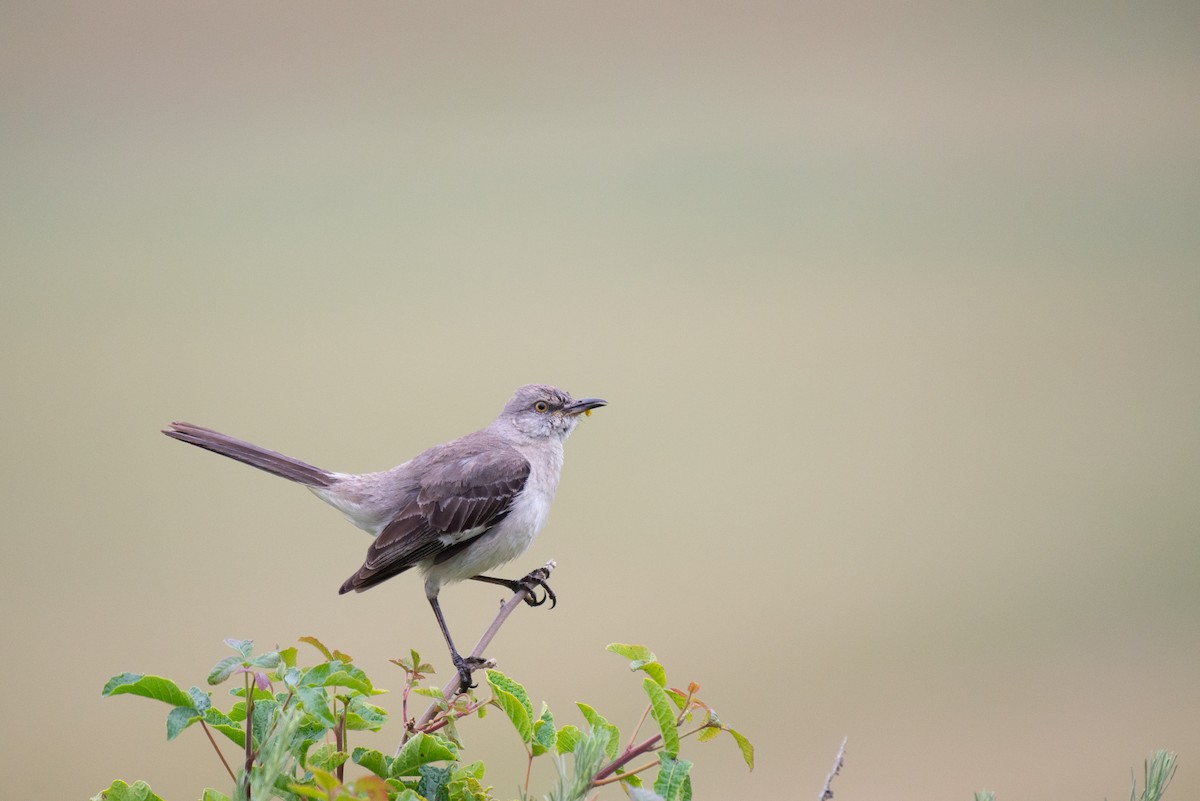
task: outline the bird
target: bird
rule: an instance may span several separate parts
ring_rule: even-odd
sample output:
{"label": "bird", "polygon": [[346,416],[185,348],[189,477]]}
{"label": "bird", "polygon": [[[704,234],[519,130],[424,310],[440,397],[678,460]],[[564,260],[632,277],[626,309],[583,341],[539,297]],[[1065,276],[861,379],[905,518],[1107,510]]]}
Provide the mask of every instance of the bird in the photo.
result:
{"label": "bird", "polygon": [[460,693],[472,688],[472,671],[490,663],[478,657],[463,657],[455,647],[437,597],[443,584],[471,579],[504,586],[515,592],[523,590],[531,607],[558,601],[541,570],[514,581],[485,574],[523,554],[543,527],[558,486],[563,459],[563,444],[582,418],[608,402],[599,398],[573,399],[569,393],[542,383],[520,386],[490,425],[454,440],[434,446],[390,470],[360,474],[333,472],[211,429],[184,422],[172,422],[162,434],[233,459],[301,485],[374,537],[362,566],[341,585],[339,593],[362,592],[415,567],[423,574],[425,592],[460,677]]}

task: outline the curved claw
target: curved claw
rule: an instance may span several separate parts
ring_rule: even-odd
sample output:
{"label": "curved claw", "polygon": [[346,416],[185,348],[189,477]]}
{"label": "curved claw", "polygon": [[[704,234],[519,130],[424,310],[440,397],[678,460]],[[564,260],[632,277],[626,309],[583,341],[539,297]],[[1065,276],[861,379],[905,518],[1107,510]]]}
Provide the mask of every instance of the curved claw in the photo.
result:
{"label": "curved claw", "polygon": [[[525,602],[532,607],[542,606],[548,599],[551,603],[551,608],[555,608],[557,601],[556,595],[547,582],[547,575],[544,569],[539,568],[521,579],[516,583],[526,591]],[[540,588],[544,592],[539,599],[536,590]]]}
{"label": "curved claw", "polygon": [[[545,567],[538,568],[519,580],[511,580],[482,575],[472,576],[473,580],[504,586],[514,593],[524,592],[524,599],[527,604],[534,607],[543,605],[548,599],[551,603],[551,608],[555,607],[557,603],[556,595],[547,583],[552,563]],[[538,588],[543,591],[541,595],[537,593]]]}
{"label": "curved claw", "polygon": [[472,675],[474,670],[485,668],[494,663],[482,657],[463,657],[454,652],[451,659],[458,671],[460,679],[459,693],[465,693],[479,686],[472,681]]}

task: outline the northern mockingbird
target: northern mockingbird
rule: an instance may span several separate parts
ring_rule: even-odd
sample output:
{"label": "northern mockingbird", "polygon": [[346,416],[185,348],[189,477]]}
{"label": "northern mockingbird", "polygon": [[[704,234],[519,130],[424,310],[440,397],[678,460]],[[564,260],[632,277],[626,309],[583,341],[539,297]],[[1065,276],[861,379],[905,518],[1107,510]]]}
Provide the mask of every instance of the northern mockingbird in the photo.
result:
{"label": "northern mockingbird", "polygon": [[[482,575],[524,553],[543,526],[559,482],[564,442],[583,414],[607,403],[598,397],[574,400],[567,392],[545,385],[529,385],[519,388],[494,421],[486,428],[430,449],[388,471],[360,474],[331,472],[206,428],[175,421],[163,434],[234,459],[302,485],[344,514],[349,521],[374,536],[363,565],[341,585],[340,593],[364,591],[415,566],[425,575],[425,591],[460,675],[463,691],[471,686],[471,672],[484,661],[464,659],[455,648],[437,598],[443,583],[474,579],[526,591],[526,602],[535,606],[556,599],[540,570],[514,581]],[[537,586],[545,592],[539,600],[535,594]]]}

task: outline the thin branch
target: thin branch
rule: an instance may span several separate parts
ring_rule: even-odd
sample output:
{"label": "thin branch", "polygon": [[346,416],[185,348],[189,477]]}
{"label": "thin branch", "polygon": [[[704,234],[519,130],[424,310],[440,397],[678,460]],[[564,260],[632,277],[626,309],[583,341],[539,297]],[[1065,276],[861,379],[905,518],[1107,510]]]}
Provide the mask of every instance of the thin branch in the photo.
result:
{"label": "thin branch", "polygon": [[653,705],[647,704],[647,705],[637,725],[631,734],[626,746],[626,752],[632,748],[637,735],[649,714]]}
{"label": "thin branch", "polygon": [[[691,711],[692,700],[697,686],[694,682],[689,687],[685,700],[676,719],[676,727],[681,726],[687,716]],[[711,710],[706,705],[705,708],[711,718]]]}
{"label": "thin branch", "polygon": [[[486,700],[477,700],[464,707],[452,707],[446,710],[444,715],[440,717],[435,716],[435,720],[419,729],[424,733],[429,734],[446,727],[454,720],[471,715],[487,704],[491,703],[491,699]],[[415,733],[415,725],[413,731],[408,734]]]}
{"label": "thin branch", "polygon": [[254,752],[253,747],[253,724],[254,698],[252,686],[252,679],[248,671],[245,675],[246,709],[245,742],[245,762],[244,766],[245,796],[248,801],[251,797],[252,788],[250,778],[253,765]]}
{"label": "thin branch", "polygon": [[834,796],[831,786],[834,777],[838,775],[844,763],[845,748],[848,738],[844,738],[837,754],[832,768],[826,779],[819,801],[830,801]]}
{"label": "thin branch", "polygon": [[662,734],[656,734],[631,749],[626,749],[622,754],[602,768],[593,779],[592,786],[597,786],[604,779],[611,775],[638,756],[651,752],[658,747],[662,739]]}
{"label": "thin branch", "polygon": [[634,769],[628,770],[621,774],[617,775],[611,775],[602,780],[594,781],[592,786],[597,787],[624,780],[633,775],[657,766],[660,764],[660,760],[656,759],[654,761],[646,763]]}
{"label": "thin branch", "polygon": [[[348,711],[348,704],[343,702],[343,710],[337,725],[334,730],[335,742],[336,751],[343,752],[347,751],[346,738],[346,719]],[[339,783],[344,782],[344,763],[339,763],[335,770],[335,774]],[[334,705],[336,710],[336,700]]]}
{"label": "thin branch", "polygon": [[679,737],[681,740],[694,735],[708,728],[724,728],[718,724],[706,722],[697,726],[696,727],[685,732],[680,732]]}
{"label": "thin branch", "polygon": [[[497,616],[469,654],[469,658],[481,658],[483,653],[508,617],[518,606],[524,603],[529,591],[522,588],[515,593],[508,601],[503,604]],[[439,710],[439,706],[436,702],[431,704],[416,723],[413,729],[420,730],[435,718]],[[442,688],[443,696],[448,700],[453,699],[458,693],[461,682],[456,671],[454,677]],[[552,559],[544,566],[547,576],[555,568],[556,564]]]}
{"label": "thin branch", "polygon": [[201,718],[200,723],[212,746],[216,752],[232,781],[236,784],[237,779],[229,764],[214,739],[209,728]]}

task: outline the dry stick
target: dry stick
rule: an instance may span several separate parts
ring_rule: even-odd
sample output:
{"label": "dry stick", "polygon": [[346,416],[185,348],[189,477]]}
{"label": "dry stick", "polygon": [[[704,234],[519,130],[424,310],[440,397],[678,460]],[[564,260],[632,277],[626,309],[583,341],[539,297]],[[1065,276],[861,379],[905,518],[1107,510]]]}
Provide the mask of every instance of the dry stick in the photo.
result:
{"label": "dry stick", "polygon": [[827,777],[819,801],[830,801],[834,796],[831,786],[834,777],[838,775],[844,763],[844,759],[845,749],[848,738],[847,736],[842,742],[836,757],[833,767]]}
{"label": "dry stick", "polygon": [[[505,621],[512,611],[524,602],[528,591],[522,588],[517,591],[508,601],[504,603],[495,619],[476,644],[470,654],[468,658],[480,658]],[[439,710],[438,703],[433,703],[427,709],[422,716],[414,725],[414,729],[419,729],[433,720]],[[451,700],[457,695],[460,684],[460,680],[456,672],[454,678],[443,687],[442,694],[446,699]],[[557,565],[552,559],[544,567],[547,577]]]}

